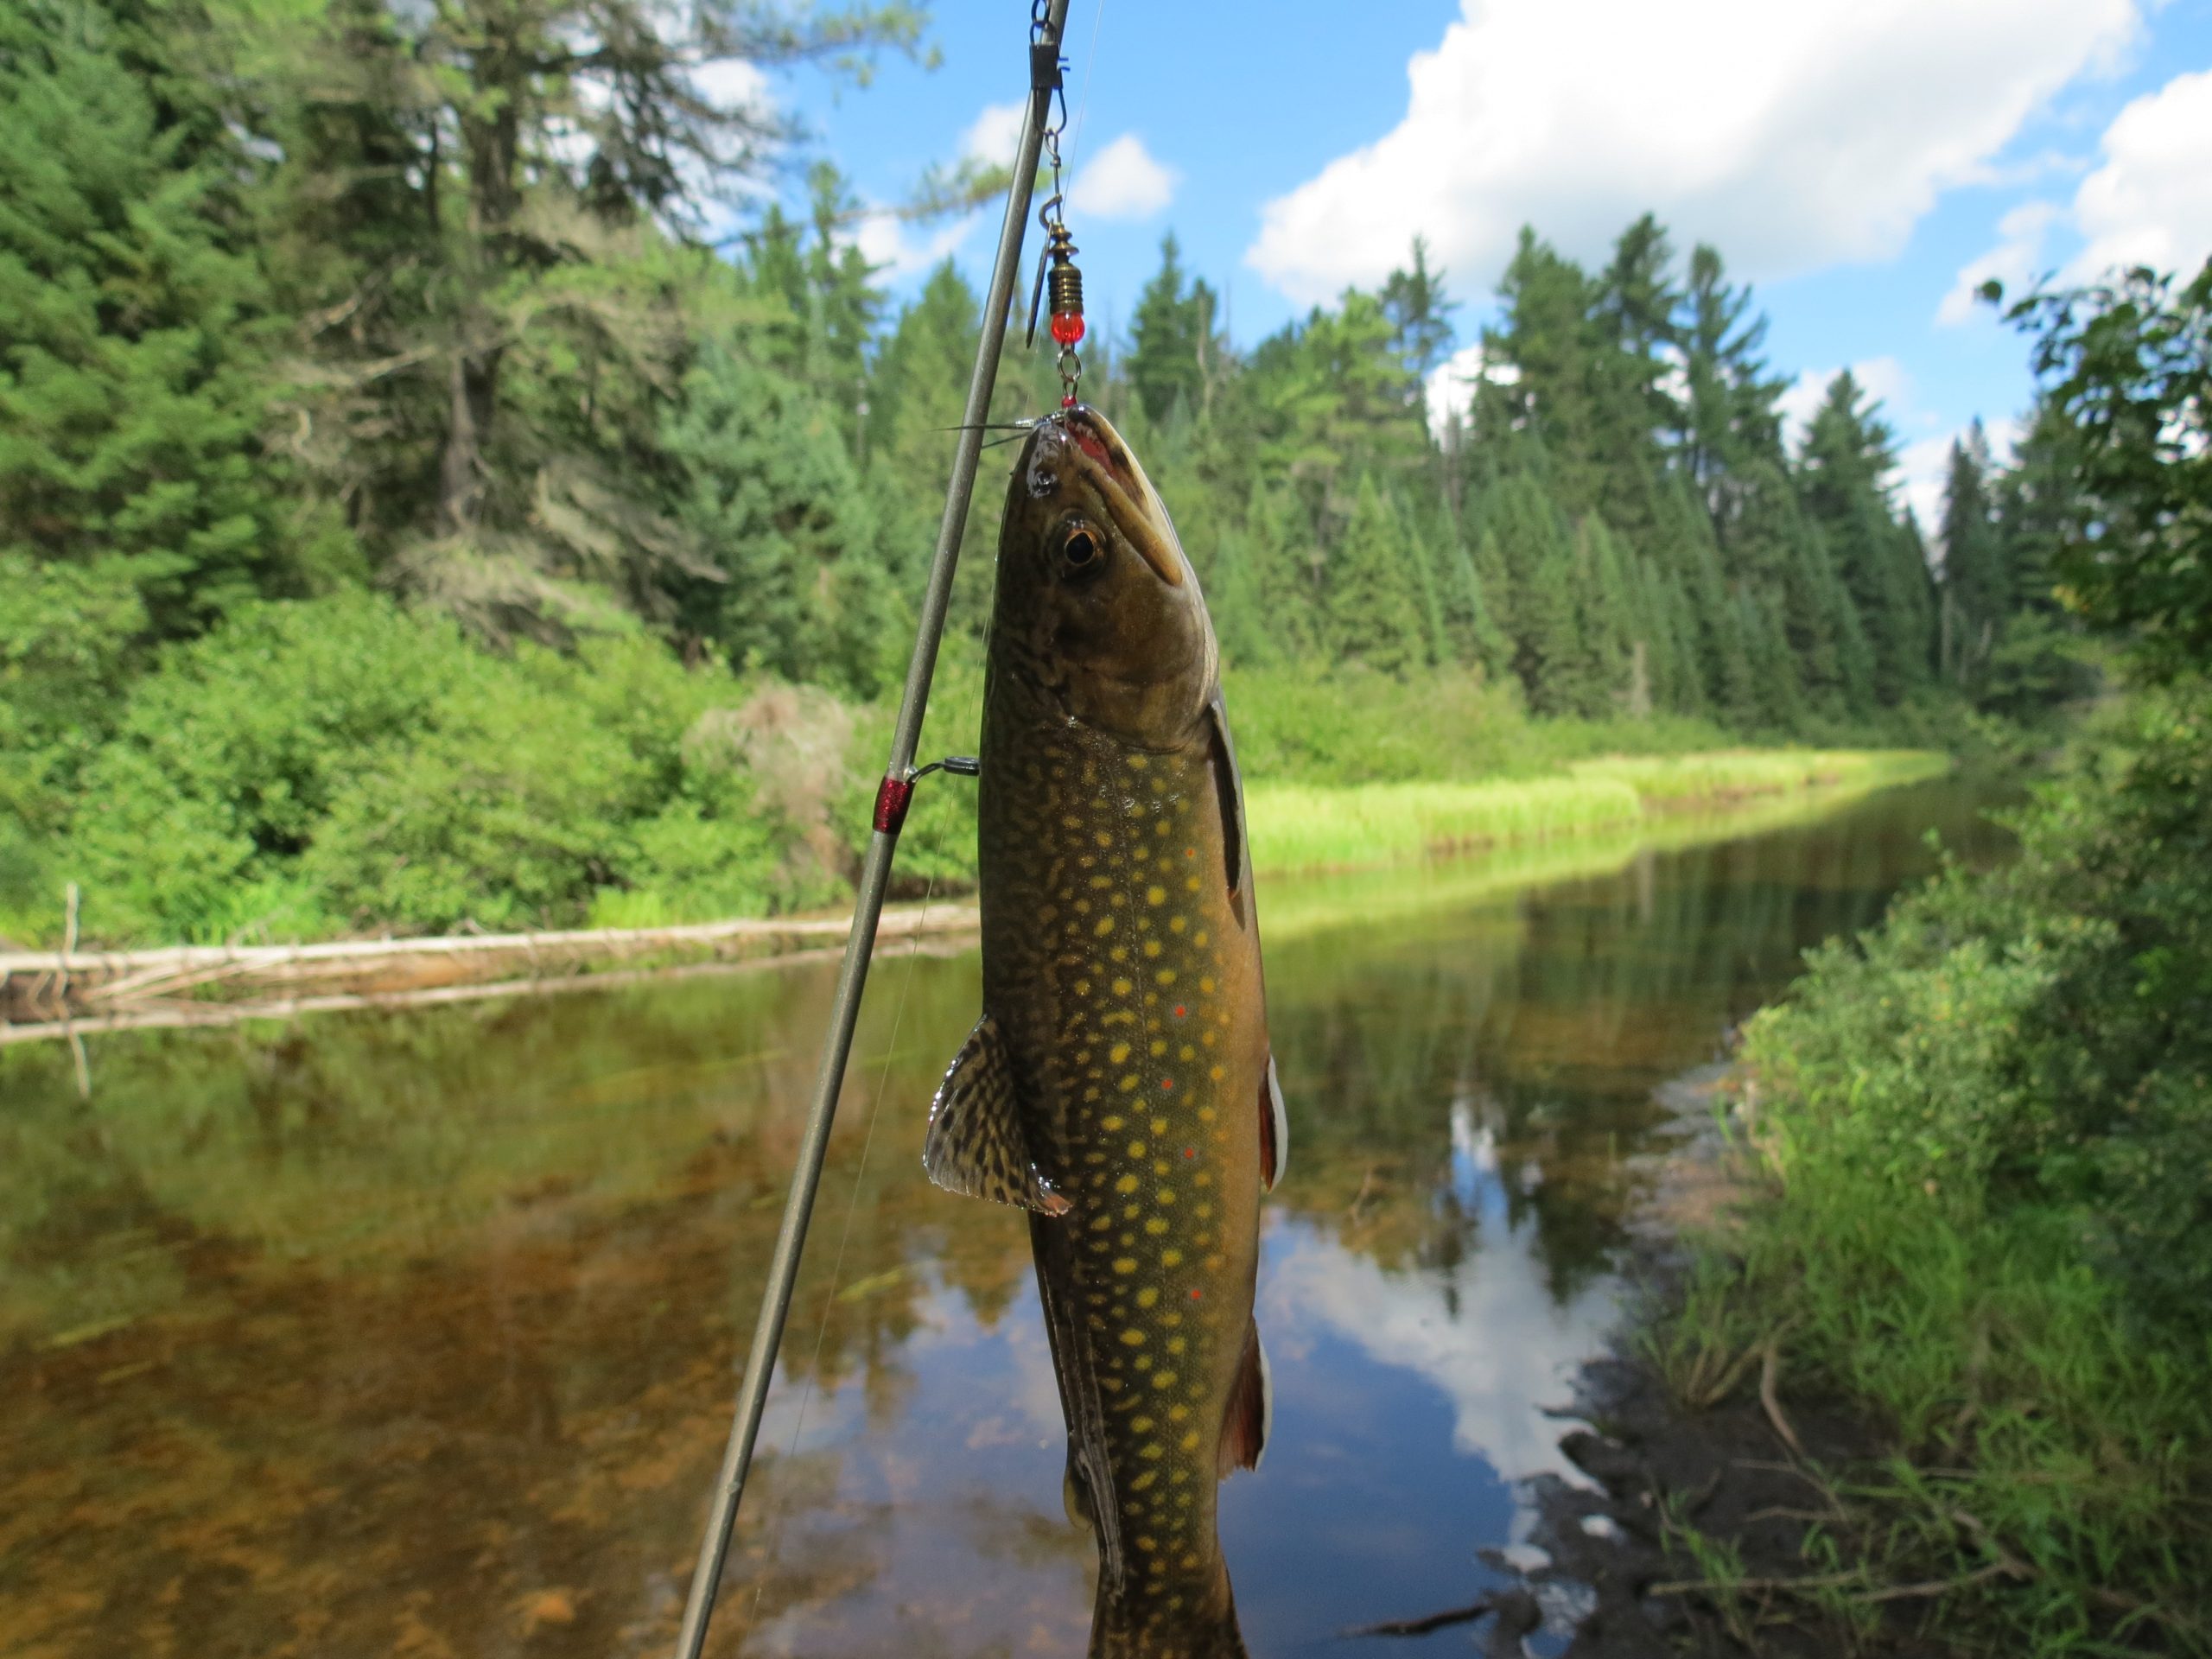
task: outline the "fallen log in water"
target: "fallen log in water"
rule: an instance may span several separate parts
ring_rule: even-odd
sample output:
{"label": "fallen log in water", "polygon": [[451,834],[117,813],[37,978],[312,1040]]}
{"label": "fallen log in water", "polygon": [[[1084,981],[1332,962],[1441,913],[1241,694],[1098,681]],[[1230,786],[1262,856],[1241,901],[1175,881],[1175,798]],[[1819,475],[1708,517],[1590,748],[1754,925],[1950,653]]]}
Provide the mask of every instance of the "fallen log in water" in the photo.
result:
{"label": "fallen log in water", "polygon": [[[784,953],[802,941],[833,948],[849,931],[850,917],[733,919],[673,926],[327,942],[315,944],[181,946],[137,950],[0,951],[0,1027],[73,1022],[83,1029],[113,1028],[118,1015],[182,1007],[213,1012],[228,1002],[267,1002],[274,991],[288,1007],[332,1006],[327,998],[378,999],[451,987],[528,982],[591,973],[597,964],[646,957],[725,962]],[[884,912],[878,934],[886,939],[973,931],[978,922],[974,906],[920,906]]]}

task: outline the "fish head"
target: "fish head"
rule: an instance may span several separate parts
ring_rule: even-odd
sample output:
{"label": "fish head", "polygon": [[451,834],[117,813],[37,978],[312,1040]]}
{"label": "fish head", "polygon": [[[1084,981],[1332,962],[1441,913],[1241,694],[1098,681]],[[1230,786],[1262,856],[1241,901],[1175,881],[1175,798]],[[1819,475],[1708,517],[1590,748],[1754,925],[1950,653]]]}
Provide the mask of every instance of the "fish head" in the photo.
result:
{"label": "fish head", "polygon": [[1131,449],[1102,414],[1078,404],[1040,421],[1028,436],[1011,481],[1001,537],[992,637],[993,662],[1069,718],[1140,747],[1169,747],[1185,740],[1216,691],[1219,654],[1199,586],[1162,501]]}

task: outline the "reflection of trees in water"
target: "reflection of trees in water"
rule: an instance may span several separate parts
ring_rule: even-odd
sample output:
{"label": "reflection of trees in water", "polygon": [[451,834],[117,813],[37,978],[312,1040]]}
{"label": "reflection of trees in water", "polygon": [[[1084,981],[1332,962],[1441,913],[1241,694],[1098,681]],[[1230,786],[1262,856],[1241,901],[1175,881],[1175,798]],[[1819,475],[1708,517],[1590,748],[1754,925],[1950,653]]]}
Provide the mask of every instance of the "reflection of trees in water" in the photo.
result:
{"label": "reflection of trees in water", "polygon": [[[93,1042],[96,1098],[83,1105],[60,1046],[0,1051],[0,1391],[18,1406],[0,1450],[0,1625],[26,1651],[487,1652],[645,1653],[668,1642],[811,1078],[829,976],[813,969],[236,1032],[146,1033]],[[1815,937],[1870,922],[1897,872],[1923,860],[1909,813],[1632,863],[1621,874],[1471,909],[1403,906],[1389,921],[1286,941],[1268,955],[1275,1042],[1294,1120],[1290,1179],[1276,1198],[1378,1266],[1471,1286],[1485,1224],[1522,1230],[1562,1302],[1605,1266],[1654,1081],[1709,1054],[1722,1027],[1772,994]],[[1050,1650],[1082,1651],[1085,1535],[936,1471],[925,1515],[956,1542],[901,1533],[901,1496],[864,1488],[915,1445],[918,1334],[964,1305],[985,1332],[1000,1329],[1030,1279],[1021,1218],[937,1193],[916,1168],[926,1098],[976,1007],[972,961],[880,967],[804,1264],[782,1374],[813,1384],[817,1427],[796,1458],[769,1448],[734,1570],[750,1592],[768,1544],[759,1517],[787,1513],[761,1613],[806,1654],[1027,1651],[1027,1632],[982,1628],[930,1564],[1001,1560],[1021,1570],[983,1602],[1033,1600]],[[880,1058],[903,997],[897,1054]]]}
{"label": "reflection of trees in water", "polygon": [[[1785,985],[1811,944],[1872,923],[1894,883],[1929,861],[1890,804],[1875,801],[1841,821],[1740,842],[1637,857],[1618,874],[1573,882],[1500,905],[1300,939],[1270,951],[1271,1025],[1292,1112],[1293,1158],[1282,1201],[1384,1267],[1453,1274],[1479,1243],[1485,1201],[1513,1228],[1532,1227],[1554,1296],[1564,1303],[1608,1268],[1631,1191],[1628,1155],[1662,1116],[1650,1093],[1656,1083],[1718,1052],[1727,1028]],[[1485,1165],[1471,1185],[1453,1161],[1453,1103],[1481,1143]]]}

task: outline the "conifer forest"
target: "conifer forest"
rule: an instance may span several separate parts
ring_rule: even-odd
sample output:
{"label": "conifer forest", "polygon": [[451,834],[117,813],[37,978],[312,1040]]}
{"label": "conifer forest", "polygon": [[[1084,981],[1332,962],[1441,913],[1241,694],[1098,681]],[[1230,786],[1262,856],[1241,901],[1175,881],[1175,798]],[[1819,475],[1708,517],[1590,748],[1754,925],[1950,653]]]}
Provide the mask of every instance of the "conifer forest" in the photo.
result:
{"label": "conifer forest", "polygon": [[[800,165],[794,131],[701,92],[687,68],[705,58],[823,66],[858,80],[883,55],[921,51],[925,19],[908,6],[702,8],[691,40],[658,34],[636,0],[477,0],[415,12],[365,0],[16,0],[0,19],[0,936],[51,942],[75,882],[87,941],[114,944],[694,918],[825,902],[846,882],[885,698],[903,664],[979,326],[977,293],[949,263],[894,311],[849,233],[857,204],[830,162],[812,162],[806,212],[728,203]],[[1391,277],[1249,345],[1227,335],[1215,289],[1168,239],[1125,331],[1091,347],[1085,389],[1144,454],[1205,582],[1248,740],[1284,778],[1448,777],[1532,753],[1715,747],[1737,741],[1939,741],[1963,718],[2032,719],[2086,683],[2048,569],[2071,513],[2064,421],[2039,416],[2012,464],[1960,447],[1942,524],[1918,524],[1899,505],[1894,435],[1865,388],[1840,375],[1802,435],[1785,432],[1758,303],[1713,247],[1681,248],[1647,215],[1592,270],[1523,232],[1466,417],[1432,429],[1422,382],[1465,339],[1421,242]],[[988,468],[971,518],[937,727],[949,747],[972,722],[999,488]],[[1008,353],[995,416],[1033,416],[1057,391],[1044,355]],[[978,201],[997,183],[972,167],[928,175],[916,212]],[[916,868],[961,874],[943,836],[917,839]]]}

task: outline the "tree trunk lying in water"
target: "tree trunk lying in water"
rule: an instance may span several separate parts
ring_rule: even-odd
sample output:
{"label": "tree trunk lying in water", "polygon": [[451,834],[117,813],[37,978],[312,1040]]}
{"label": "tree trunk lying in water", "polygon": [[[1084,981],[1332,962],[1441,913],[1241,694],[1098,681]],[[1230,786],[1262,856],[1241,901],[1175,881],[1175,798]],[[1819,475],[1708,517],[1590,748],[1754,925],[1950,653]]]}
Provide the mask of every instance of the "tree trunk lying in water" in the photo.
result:
{"label": "tree trunk lying in water", "polygon": [[[125,1015],[191,1004],[198,1007],[282,993],[289,999],[374,998],[448,988],[566,978],[589,972],[601,964],[645,957],[723,961],[774,954],[804,944],[834,944],[849,931],[850,917],[731,920],[674,926],[329,942],[315,944],[188,946],[119,951],[0,951],[0,1027],[75,1020],[111,1023]],[[887,911],[878,935],[886,939],[974,931],[978,915],[971,905],[939,905]]]}

